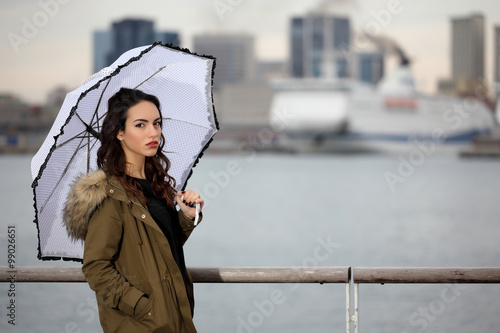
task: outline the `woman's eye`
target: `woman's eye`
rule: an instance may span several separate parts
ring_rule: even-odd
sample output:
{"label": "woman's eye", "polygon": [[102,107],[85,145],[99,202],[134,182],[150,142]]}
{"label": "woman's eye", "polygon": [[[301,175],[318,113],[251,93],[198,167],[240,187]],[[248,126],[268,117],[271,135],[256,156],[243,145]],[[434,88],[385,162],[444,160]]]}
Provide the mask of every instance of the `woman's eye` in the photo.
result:
{"label": "woman's eye", "polygon": [[140,128],[144,127],[144,124],[142,123],[138,123],[140,124],[136,124],[135,127]]}
{"label": "woman's eye", "polygon": [[161,122],[157,122],[153,125],[161,127],[162,123]]}

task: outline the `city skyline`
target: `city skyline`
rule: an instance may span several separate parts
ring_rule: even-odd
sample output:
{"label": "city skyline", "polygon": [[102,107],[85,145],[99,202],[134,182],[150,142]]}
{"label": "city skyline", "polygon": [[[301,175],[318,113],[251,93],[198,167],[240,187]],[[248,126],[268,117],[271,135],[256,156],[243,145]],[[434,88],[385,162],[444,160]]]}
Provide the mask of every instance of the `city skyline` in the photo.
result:
{"label": "city skyline", "polygon": [[179,46],[180,40],[178,33],[173,31],[158,31],[155,27],[155,22],[151,20],[128,18],[121,20],[113,21],[109,29],[105,30],[99,30],[93,31],[93,72],[98,72],[103,68],[110,65],[123,53],[134,47],[142,46],[146,44],[151,44],[160,40],[166,44],[171,44],[174,46]]}
{"label": "city skyline", "polygon": [[115,0],[104,3],[91,0],[84,3],[68,0],[32,0],[19,3],[0,1],[1,17],[0,30],[3,35],[0,65],[3,79],[0,85],[0,93],[12,93],[32,103],[43,103],[48,92],[61,84],[71,90],[82,84],[93,71],[92,31],[108,28],[112,22],[129,17],[155,20],[157,30],[171,30],[180,32],[183,47],[191,48],[194,35],[204,33],[231,32],[251,34],[255,36],[257,60],[289,60],[289,22],[292,17],[304,15],[318,7],[331,13],[350,16],[354,35],[371,32],[394,40],[404,49],[411,59],[418,86],[422,92],[435,92],[438,79],[451,77],[451,18],[479,12],[485,16],[486,54],[486,79],[493,80],[493,38],[494,26],[500,24],[500,13],[490,10],[496,6],[494,0],[479,0],[472,3],[465,1],[445,1],[438,3],[427,1],[396,0],[386,1],[376,0],[301,1],[297,0],[266,2],[262,0],[247,1],[151,0],[150,6],[119,3]]}

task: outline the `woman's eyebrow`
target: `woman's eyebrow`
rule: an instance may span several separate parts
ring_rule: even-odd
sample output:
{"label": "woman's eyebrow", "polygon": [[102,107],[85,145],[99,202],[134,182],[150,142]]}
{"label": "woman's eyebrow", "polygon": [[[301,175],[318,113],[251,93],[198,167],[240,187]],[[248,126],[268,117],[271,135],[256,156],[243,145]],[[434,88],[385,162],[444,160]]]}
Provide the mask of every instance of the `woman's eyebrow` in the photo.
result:
{"label": "woman's eyebrow", "polygon": [[[143,122],[148,122],[148,120],[144,119],[137,119],[132,122],[140,122],[138,121]],[[161,120],[161,117],[159,117],[157,118],[152,122],[155,122]]]}

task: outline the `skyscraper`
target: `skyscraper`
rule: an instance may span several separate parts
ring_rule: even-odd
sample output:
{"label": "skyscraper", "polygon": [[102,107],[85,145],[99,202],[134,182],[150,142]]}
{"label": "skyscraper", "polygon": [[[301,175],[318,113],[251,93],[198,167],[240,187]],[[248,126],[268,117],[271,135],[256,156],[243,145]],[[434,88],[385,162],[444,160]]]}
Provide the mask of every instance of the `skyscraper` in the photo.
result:
{"label": "skyscraper", "polygon": [[246,34],[203,34],[194,36],[193,43],[195,52],[199,54],[209,54],[217,58],[216,69],[214,80],[214,90],[220,89],[222,85],[234,83],[247,82],[254,80],[255,76],[256,68],[254,46],[254,37]]}
{"label": "skyscraper", "polygon": [[109,65],[108,60],[108,55],[112,49],[111,36],[110,31],[101,30],[97,31],[94,31],[93,36],[94,60],[93,61],[93,72],[95,73],[105,67]]}
{"label": "skyscraper", "polygon": [[290,69],[292,76],[297,77],[304,77],[305,73],[305,68],[304,60],[305,56],[304,43],[304,18],[292,18],[291,22],[290,37]]}
{"label": "skyscraper", "polygon": [[291,19],[290,38],[290,70],[293,77],[346,77],[350,76],[347,55],[350,43],[350,23],[349,18],[329,15],[325,15],[318,13],[311,13],[304,17],[296,17]]}
{"label": "skyscraper", "polygon": [[93,35],[94,55],[94,73],[105,67],[113,63],[121,54],[130,49],[151,44],[159,40],[164,44],[171,44],[175,46],[180,46],[180,38],[178,32],[168,31],[154,31],[154,21],[139,19],[125,19],[121,21],[113,22],[111,30],[103,30],[95,31]]}
{"label": "skyscraper", "polygon": [[485,30],[484,16],[480,14],[472,14],[468,16],[452,18],[451,22],[452,24],[452,77],[458,84],[460,81],[471,82],[476,82],[483,79],[484,75],[484,66]]}
{"label": "skyscraper", "polygon": [[494,78],[493,78],[495,82],[500,83],[500,25],[496,25],[494,29]]}
{"label": "skyscraper", "polygon": [[496,108],[496,117],[498,122],[500,122],[500,25],[494,26],[494,49],[493,53],[494,61],[494,76],[493,74],[494,86],[495,96],[497,105]]}
{"label": "skyscraper", "polygon": [[154,43],[155,41],[154,22],[149,20],[135,19],[125,19],[118,22],[113,22],[111,31],[112,39],[112,48],[107,57],[107,63],[110,64],[118,58],[124,52],[135,47],[142,46]]}

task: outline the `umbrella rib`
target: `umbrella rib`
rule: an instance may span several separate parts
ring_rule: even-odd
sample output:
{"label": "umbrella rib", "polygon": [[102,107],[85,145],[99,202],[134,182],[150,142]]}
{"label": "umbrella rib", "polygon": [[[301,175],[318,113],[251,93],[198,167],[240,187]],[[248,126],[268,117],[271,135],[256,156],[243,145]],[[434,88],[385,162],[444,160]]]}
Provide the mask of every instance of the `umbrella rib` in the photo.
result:
{"label": "umbrella rib", "polygon": [[90,169],[90,154],[92,150],[100,140],[99,139],[92,141],[92,139],[89,134],[89,136],[87,136],[88,140],[87,147],[87,173],[89,173]]}
{"label": "umbrella rib", "polygon": [[95,110],[92,118],[98,114],[98,109],[101,103],[103,96],[109,85],[109,84],[113,77],[110,77],[106,84],[106,85],[102,91],[102,92],[100,96]]}
{"label": "umbrella rib", "polygon": [[144,83],[150,79],[161,71],[166,68],[166,66],[162,66],[164,67],[161,67],[154,73],[138,84],[134,89],[136,89]]}
{"label": "umbrella rib", "polygon": [[83,135],[88,131],[82,131],[69,138],[65,141],[56,146],[56,149],[58,149],[70,142],[77,138],[84,138],[87,136],[81,136]]}
{"label": "umbrella rib", "polygon": [[79,138],[82,139],[88,137],[85,133],[89,133],[89,132],[85,130],[83,131],[82,131],[69,138],[65,141],[56,146],[56,149],[58,149],[62,147],[75,139]]}
{"label": "umbrella rib", "polygon": [[[82,131],[69,138],[65,141],[58,145],[57,148],[60,148],[71,141],[77,138],[85,138],[88,136],[81,136],[88,132],[89,131],[86,130]],[[98,118],[96,123],[99,127],[99,120],[100,120],[106,116],[104,115],[102,115],[102,116]],[[88,126],[90,126],[86,124],[78,114],[76,114],[79,120],[80,119],[84,125]],[[92,134],[95,138],[95,135],[91,133]],[[96,139],[98,139],[97,136]],[[98,133],[97,131],[96,133]]]}
{"label": "umbrella rib", "polygon": [[[60,143],[62,144],[57,145],[57,148],[60,148],[71,141],[77,138],[84,138],[88,136],[80,136],[87,132],[88,134],[89,132],[86,128],[86,130],[80,132],[73,136],[69,138],[64,142]],[[76,114],[77,116],[82,122],[85,126],[86,125],[88,129],[90,126],[85,123],[78,114]],[[98,118],[96,123],[98,126],[99,121],[105,116],[103,114],[102,116]],[[89,134],[91,134],[98,139],[99,139],[95,134],[91,133]]]}
{"label": "umbrella rib", "polygon": [[[92,128],[92,126],[91,126],[84,121],[83,120],[77,112],[76,115],[80,120],[86,127],[86,132],[90,133],[91,134],[98,139],[99,139],[99,133]],[[96,111],[97,113],[97,110]],[[94,114],[95,116],[95,113]]]}
{"label": "umbrella rib", "polygon": [[164,117],[165,120],[170,120],[174,121],[181,122],[192,125],[198,127],[206,129],[213,129],[210,127],[208,127],[194,123],[188,121],[176,119]]}
{"label": "umbrella rib", "polygon": [[79,144],[76,148],[74,152],[58,180],[57,182],[50,193],[45,201],[45,202],[40,208],[40,213],[42,213],[46,205],[49,201],[50,197],[51,198],[62,179],[65,175],[68,170],[71,163],[74,159],[79,149],[80,150],[82,148],[81,144],[83,141],[82,139]]}
{"label": "umbrella rib", "polygon": [[167,67],[169,67],[181,64],[195,63],[200,61],[186,61],[182,62],[178,62],[171,64],[169,64],[159,68],[157,71],[141,82],[133,89],[136,89],[146,82],[154,76],[160,72]]}
{"label": "umbrella rib", "polygon": [[90,145],[90,138],[88,135],[87,140],[87,146],[86,144],[87,148],[87,173],[89,172],[90,164],[90,150],[91,152]]}

